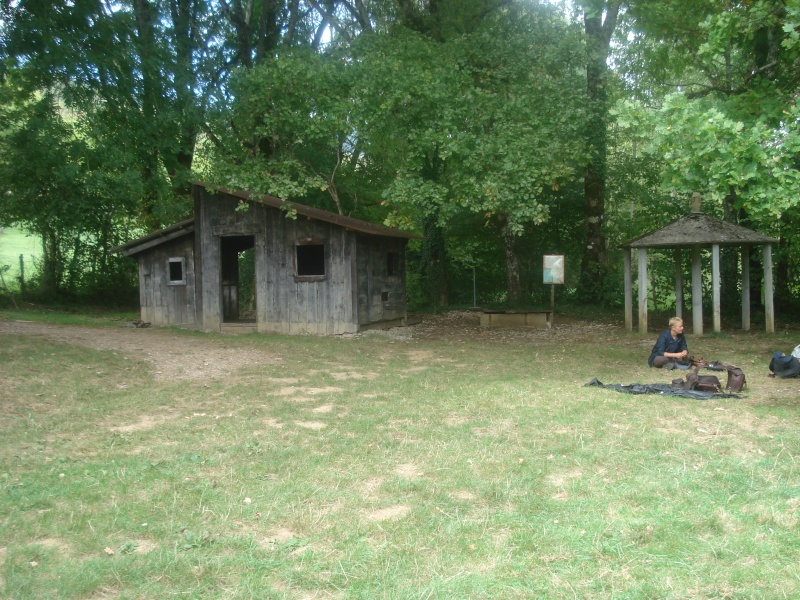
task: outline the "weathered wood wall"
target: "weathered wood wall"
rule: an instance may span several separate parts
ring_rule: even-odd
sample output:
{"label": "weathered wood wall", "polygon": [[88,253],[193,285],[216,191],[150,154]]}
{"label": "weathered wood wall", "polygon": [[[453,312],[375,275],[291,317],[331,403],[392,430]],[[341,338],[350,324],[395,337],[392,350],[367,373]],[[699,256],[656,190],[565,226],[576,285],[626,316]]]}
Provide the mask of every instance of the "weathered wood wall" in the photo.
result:
{"label": "weathered wood wall", "polygon": [[[359,325],[363,325],[406,318],[407,314],[405,275],[405,239],[359,235],[358,239],[357,256],[357,300]],[[391,252],[397,257],[396,274],[390,275],[388,271],[388,256]]]}
{"label": "weathered wood wall", "polygon": [[[191,326],[195,325],[195,275],[193,245],[193,236],[188,235],[179,239],[165,243],[139,255],[139,281],[141,320],[156,325],[170,325]],[[170,258],[183,258],[185,284],[170,284],[168,266]]]}
{"label": "weathered wood wall", "polygon": [[[200,328],[208,330],[221,329],[220,237],[232,235],[253,235],[255,244],[256,296],[258,332],[336,334],[358,331],[354,302],[356,237],[354,233],[332,224],[299,216],[289,220],[281,210],[251,202],[248,210],[238,211],[239,199],[222,194],[213,194],[198,186],[195,190],[196,247],[200,258],[197,267],[202,279],[197,300]],[[296,275],[296,245],[310,242],[325,244],[325,275],[318,277],[301,277]]]}

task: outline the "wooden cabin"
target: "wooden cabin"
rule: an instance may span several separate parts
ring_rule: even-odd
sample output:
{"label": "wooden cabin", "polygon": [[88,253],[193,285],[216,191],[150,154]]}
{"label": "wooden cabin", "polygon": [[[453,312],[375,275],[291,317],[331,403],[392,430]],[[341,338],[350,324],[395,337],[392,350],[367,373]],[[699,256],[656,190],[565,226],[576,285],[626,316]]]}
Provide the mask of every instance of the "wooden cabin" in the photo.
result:
{"label": "wooden cabin", "polygon": [[265,195],[214,188],[201,182],[193,183],[195,217],[113,249],[138,259],[141,320],[156,325],[169,325],[221,332],[340,334],[407,324],[405,264],[406,241],[420,236]]}

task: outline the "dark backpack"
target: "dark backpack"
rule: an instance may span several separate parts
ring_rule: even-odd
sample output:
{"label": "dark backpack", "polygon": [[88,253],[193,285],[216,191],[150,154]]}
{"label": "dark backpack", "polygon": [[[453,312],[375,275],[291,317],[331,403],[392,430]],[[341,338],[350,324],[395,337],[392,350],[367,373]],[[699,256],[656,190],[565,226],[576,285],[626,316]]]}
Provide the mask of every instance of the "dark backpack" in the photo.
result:
{"label": "dark backpack", "polygon": [[718,378],[712,375],[699,375],[698,373],[702,365],[698,364],[693,372],[689,373],[686,377],[685,381],[681,379],[677,379],[673,380],[671,386],[675,388],[687,390],[695,390],[716,393],[721,391],[721,384]]}
{"label": "dark backpack", "polygon": [[741,369],[731,365],[725,365],[728,375],[726,389],[731,392],[740,392],[747,384],[745,375]]}

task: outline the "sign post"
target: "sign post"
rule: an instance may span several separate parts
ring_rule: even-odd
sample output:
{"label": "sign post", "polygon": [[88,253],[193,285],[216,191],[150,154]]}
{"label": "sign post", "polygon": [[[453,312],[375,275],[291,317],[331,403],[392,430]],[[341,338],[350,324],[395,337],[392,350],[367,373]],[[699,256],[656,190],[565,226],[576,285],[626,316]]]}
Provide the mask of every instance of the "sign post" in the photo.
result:
{"label": "sign post", "polygon": [[565,283],[564,274],[564,255],[543,255],[543,283],[551,286],[551,320],[554,320],[555,291],[555,285]]}

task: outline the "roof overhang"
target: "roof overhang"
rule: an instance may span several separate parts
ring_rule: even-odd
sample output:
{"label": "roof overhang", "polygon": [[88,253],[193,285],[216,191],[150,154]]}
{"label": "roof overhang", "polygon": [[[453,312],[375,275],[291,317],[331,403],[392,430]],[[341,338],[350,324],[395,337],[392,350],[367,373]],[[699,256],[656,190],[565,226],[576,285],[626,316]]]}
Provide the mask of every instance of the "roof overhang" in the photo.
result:
{"label": "roof overhang", "polygon": [[699,213],[692,213],[659,229],[640,236],[620,245],[621,248],[641,249],[650,248],[675,249],[679,248],[721,246],[738,246],[777,244],[778,240],[738,225],[723,221],[715,217]]}
{"label": "roof overhang", "polygon": [[306,217],[330,223],[361,233],[369,235],[410,239],[423,239],[420,235],[376,224],[301,204],[282,200],[273,196],[245,190],[231,190],[216,186],[200,181],[191,181],[193,185],[206,189],[210,192],[223,194],[244,200],[258,203],[275,208],[287,210],[292,210],[298,214]]}
{"label": "roof overhang", "polygon": [[194,233],[194,219],[188,219],[161,230],[119,246],[111,247],[111,252],[121,252],[125,256],[131,256],[167,242]]}

